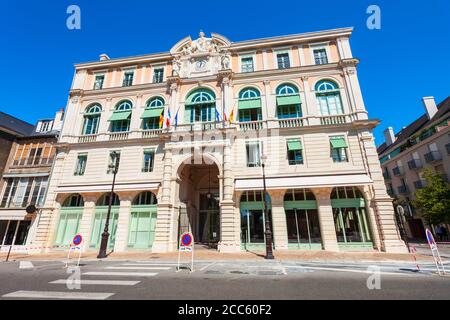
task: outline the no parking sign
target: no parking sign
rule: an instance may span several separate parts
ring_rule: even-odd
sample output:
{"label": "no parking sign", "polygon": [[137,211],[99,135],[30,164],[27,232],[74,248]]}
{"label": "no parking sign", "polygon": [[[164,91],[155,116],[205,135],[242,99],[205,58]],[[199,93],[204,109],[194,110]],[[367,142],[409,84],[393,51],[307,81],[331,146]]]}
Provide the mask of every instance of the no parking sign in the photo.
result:
{"label": "no parking sign", "polygon": [[180,264],[181,252],[187,252],[191,253],[191,262],[190,271],[193,272],[194,251],[194,246],[193,248],[194,241],[192,233],[188,232],[181,235],[179,243],[178,260],[178,264],[177,271],[181,270],[180,269]]}
{"label": "no parking sign", "polygon": [[75,250],[78,250],[78,259],[77,266],[79,266],[81,257],[82,249],[83,238],[81,234],[76,234],[78,235],[75,235],[69,247],[66,264],[66,267],[68,267],[68,264],[70,260],[70,253]]}

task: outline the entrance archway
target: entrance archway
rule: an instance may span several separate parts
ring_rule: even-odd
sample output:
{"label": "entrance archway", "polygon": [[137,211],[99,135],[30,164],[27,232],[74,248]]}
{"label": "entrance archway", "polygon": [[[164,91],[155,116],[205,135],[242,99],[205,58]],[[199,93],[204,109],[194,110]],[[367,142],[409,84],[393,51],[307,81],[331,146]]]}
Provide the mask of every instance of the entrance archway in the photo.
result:
{"label": "entrance archway", "polygon": [[217,248],[217,245],[220,240],[221,229],[220,220],[220,184],[219,179],[220,171],[216,163],[212,161],[203,161],[199,164],[191,162],[193,160],[187,160],[178,168],[178,178],[179,190],[178,194],[180,205],[178,234],[189,231],[193,233],[195,242],[206,245],[213,248]]}

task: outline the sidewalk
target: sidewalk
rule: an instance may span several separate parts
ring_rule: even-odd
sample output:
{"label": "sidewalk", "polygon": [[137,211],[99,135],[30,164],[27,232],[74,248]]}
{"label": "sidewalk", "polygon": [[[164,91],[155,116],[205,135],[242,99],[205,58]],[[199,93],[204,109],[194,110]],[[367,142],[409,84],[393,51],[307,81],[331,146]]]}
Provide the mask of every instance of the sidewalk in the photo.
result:
{"label": "sidewalk", "polygon": [[[280,251],[274,252],[275,259],[281,261],[303,261],[326,262],[386,262],[409,263],[414,260],[412,254],[393,254],[378,252],[339,252],[317,251]],[[264,252],[221,253],[214,250],[195,250],[195,260],[213,261],[228,260],[264,260]],[[145,251],[132,251],[134,252],[112,253],[108,256],[107,260],[149,260],[153,261],[172,260],[177,260],[178,252],[156,254]],[[9,261],[13,261],[28,260],[32,261],[47,260],[65,260],[67,256],[67,252],[62,251],[43,254],[30,254],[12,253],[9,258]],[[418,253],[415,258],[420,262],[427,263],[433,262],[432,255]],[[86,260],[96,260],[97,252],[88,252],[83,254],[81,259]],[[7,255],[3,253],[0,256],[0,262],[5,261]]]}

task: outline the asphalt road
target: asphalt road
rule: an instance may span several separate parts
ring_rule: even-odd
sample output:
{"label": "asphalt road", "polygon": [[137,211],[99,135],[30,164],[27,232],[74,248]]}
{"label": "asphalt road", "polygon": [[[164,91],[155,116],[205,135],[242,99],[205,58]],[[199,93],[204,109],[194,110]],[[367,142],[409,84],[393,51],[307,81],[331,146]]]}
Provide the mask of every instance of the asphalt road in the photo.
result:
{"label": "asphalt road", "polygon": [[[318,299],[450,299],[450,276],[440,277],[434,273],[433,265],[421,266],[422,272],[416,272],[414,265],[385,264],[374,266],[369,270],[381,273],[368,273],[369,264],[325,264],[321,263],[248,261],[236,262],[203,262],[195,265],[195,269],[192,273],[186,268],[177,273],[174,261],[161,262],[151,261],[83,261],[79,271],[69,274],[62,261],[31,262],[0,262],[0,299],[126,299],[153,300],[157,299],[178,300],[190,300],[233,299],[237,300]],[[381,289],[368,289],[367,282],[370,276],[372,286],[379,284]],[[71,281],[80,274],[81,284],[78,290],[77,282]]]}

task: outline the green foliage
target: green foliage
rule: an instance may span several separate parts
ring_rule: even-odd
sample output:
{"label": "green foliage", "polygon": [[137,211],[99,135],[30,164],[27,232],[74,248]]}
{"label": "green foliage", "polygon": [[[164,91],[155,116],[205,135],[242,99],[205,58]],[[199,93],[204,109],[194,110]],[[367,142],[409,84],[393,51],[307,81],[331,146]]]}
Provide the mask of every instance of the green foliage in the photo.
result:
{"label": "green foliage", "polygon": [[413,205],[417,208],[421,209],[423,218],[427,220],[429,224],[450,223],[450,188],[448,183],[442,179],[441,174],[437,173],[430,169],[426,169],[424,172],[424,178],[426,179],[427,185],[422,189],[416,191],[415,194],[416,200],[413,201]]}

